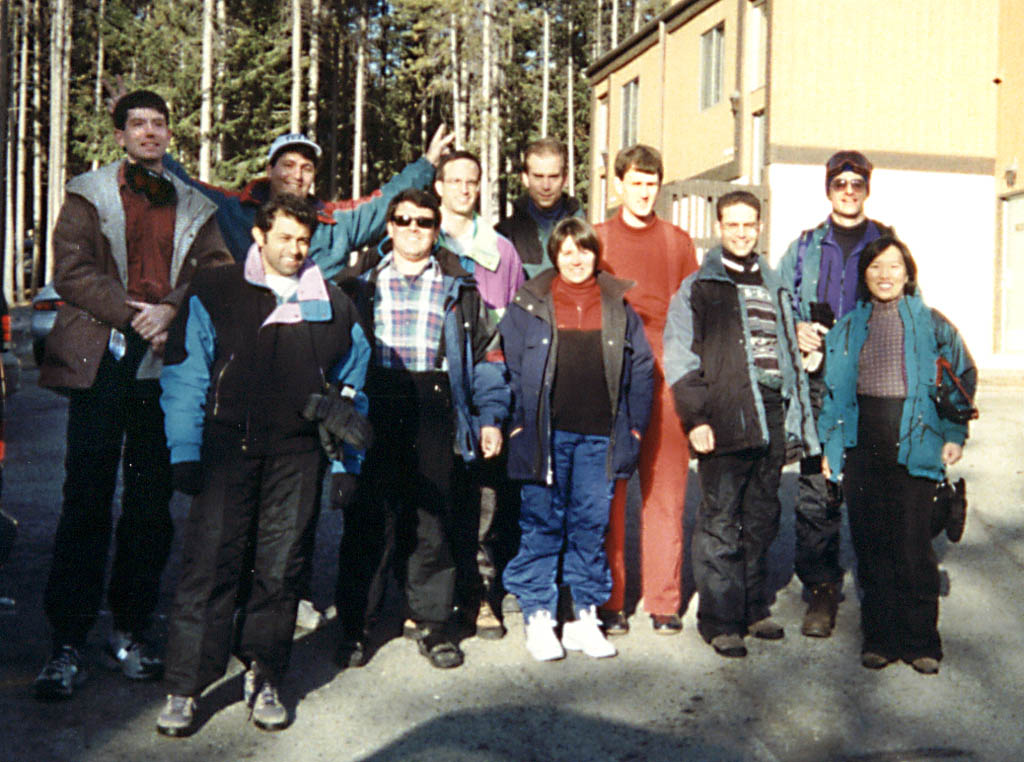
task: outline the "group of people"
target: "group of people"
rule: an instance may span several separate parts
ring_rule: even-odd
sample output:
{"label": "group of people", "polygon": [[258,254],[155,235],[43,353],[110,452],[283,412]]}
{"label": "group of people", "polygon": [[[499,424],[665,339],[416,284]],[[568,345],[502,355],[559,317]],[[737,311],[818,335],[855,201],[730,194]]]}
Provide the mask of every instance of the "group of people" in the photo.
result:
{"label": "group of people", "polygon": [[[362,666],[392,578],[403,590],[406,634],[432,666],[451,669],[464,663],[458,640],[468,627],[484,638],[503,637],[502,595],[513,593],[523,614],[526,650],[539,661],[562,658],[568,648],[598,659],[616,655],[610,636],[627,634],[625,543],[626,483],[636,471],[641,489],[641,601],[656,634],[682,631],[683,518],[689,460],[695,456],[702,497],[692,543],[700,635],[723,657],[745,657],[744,637],[781,640],[785,630],[771,617],[765,555],[779,528],[781,471],[787,460],[800,458],[796,571],[809,596],[802,634],[829,637],[840,599],[839,528],[844,494],[858,561],[865,667],[879,668],[898,658],[933,674],[942,655],[937,628],[938,569],[933,547],[935,485],[961,454],[967,425],[940,416],[930,391],[940,356],[973,392],[974,366],[954,327],[920,300],[911,253],[890,229],[865,217],[872,167],[863,154],[841,150],[826,163],[830,217],[795,240],[776,271],[756,250],[761,228],[761,202],[743,189],[717,199],[716,246],[698,263],[691,237],[653,211],[664,174],[659,152],[641,144],[620,151],[613,165],[620,212],[593,228],[565,190],[567,156],[559,141],[541,138],[524,151],[521,180],[526,192],[495,230],[476,213],[482,167],[440,127],[424,155],[371,196],[351,202],[320,202],[311,193],[321,148],[304,134],[282,134],[269,147],[267,175],[237,193],[197,182],[165,154],[170,138],[168,106],[151,91],[122,96],[113,110],[114,135],[126,158],[71,180],[54,233],[55,285],[64,302],[48,342],[39,382],[70,396],[64,500],[45,599],[54,652],[33,685],[39,699],[69,698],[86,674],[81,651],[101,605],[118,463],[123,462],[123,496],[107,598],[114,620],[106,651],[130,680],[166,679],[169,694],[156,728],[168,736],[195,729],[197,700],[236,654],[246,666],[242,692],[256,726],[274,731],[290,721],[280,697],[300,603],[311,610],[312,551],[322,495],[344,515],[336,592],[339,666]],[[168,506],[173,489],[191,496],[165,658],[154,648],[149,630],[174,529]],[[567,616],[558,603],[563,588],[573,604]]]}

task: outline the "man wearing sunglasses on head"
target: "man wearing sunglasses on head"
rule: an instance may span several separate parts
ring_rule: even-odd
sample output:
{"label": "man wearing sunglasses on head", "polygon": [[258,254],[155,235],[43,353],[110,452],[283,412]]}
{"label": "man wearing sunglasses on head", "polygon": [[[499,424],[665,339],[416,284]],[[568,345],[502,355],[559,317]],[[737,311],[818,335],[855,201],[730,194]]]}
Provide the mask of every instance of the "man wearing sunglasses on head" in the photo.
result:
{"label": "man wearing sunglasses on head", "polygon": [[[783,283],[793,294],[798,342],[810,380],[810,394],[815,421],[820,413],[824,389],[824,376],[821,361],[825,333],[831,325],[855,306],[860,254],[867,245],[884,234],[892,234],[892,229],[867,217],[863,208],[869,193],[873,165],[861,152],[844,150],[832,155],[826,163],[826,193],[832,207],[829,217],[815,228],[803,231],[789,246],[779,265]],[[796,508],[796,542],[795,571],[808,593],[809,603],[800,631],[808,637],[829,637],[834,626],[843,574],[838,560],[842,496],[829,489],[821,473],[820,456],[802,459]]]}
{"label": "man wearing sunglasses on head", "polygon": [[387,208],[388,237],[373,255],[363,259],[364,272],[342,284],[355,301],[373,350],[365,388],[375,437],[365,461],[355,497],[344,509],[344,531],[340,545],[336,603],[342,636],[336,658],[341,667],[362,666],[367,659],[367,636],[387,588],[385,572],[393,563],[404,586],[406,603],[421,653],[438,669],[460,666],[464,658],[450,631],[456,575],[452,547],[458,508],[466,493],[465,470],[460,463],[496,457],[502,446],[501,427],[507,417],[510,400],[495,326],[473,279],[452,252],[437,245],[441,219],[438,201],[428,192],[410,189],[397,193]]}

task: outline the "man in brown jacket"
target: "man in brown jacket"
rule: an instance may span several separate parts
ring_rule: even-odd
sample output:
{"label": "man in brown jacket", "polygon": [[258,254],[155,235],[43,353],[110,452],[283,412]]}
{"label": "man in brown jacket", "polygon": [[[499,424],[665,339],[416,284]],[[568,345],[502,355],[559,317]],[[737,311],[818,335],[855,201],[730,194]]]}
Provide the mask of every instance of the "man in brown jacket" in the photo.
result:
{"label": "man in brown jacket", "polygon": [[158,598],[160,578],[169,553],[173,528],[168,506],[172,492],[170,466],[159,399],[161,356],[169,325],[197,268],[232,262],[214,218],[217,206],[163,170],[162,158],[170,139],[168,107],[159,95],[138,90],[120,99],[113,113],[115,140],[126,151],[126,158],[72,179],[54,230],[55,286],[64,301],[47,343],[39,384],[69,395],[64,497],[44,604],[53,633],[53,654],[33,685],[39,699],[68,698],[86,675],[80,653],[100,607],[112,525],[111,509],[119,461],[124,460],[122,511],[117,527],[114,559],[107,595],[114,622],[107,650],[128,678],[138,680],[159,679],[164,664],[143,638]]}

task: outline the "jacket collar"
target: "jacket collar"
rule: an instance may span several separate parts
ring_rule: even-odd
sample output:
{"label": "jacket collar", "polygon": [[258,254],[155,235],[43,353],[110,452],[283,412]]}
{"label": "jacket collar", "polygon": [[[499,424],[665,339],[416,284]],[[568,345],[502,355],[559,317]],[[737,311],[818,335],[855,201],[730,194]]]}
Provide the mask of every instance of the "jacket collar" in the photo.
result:
{"label": "jacket collar", "polygon": [[[279,304],[264,321],[263,326],[273,323],[286,324],[302,322],[326,322],[331,319],[332,313],[329,295],[326,284],[318,266],[308,257],[303,263],[298,273],[299,279],[298,289],[289,301]],[[253,243],[249,250],[244,265],[244,277],[247,282],[261,288],[268,288],[263,261],[257,244]]]}
{"label": "jacket collar", "polygon": [[[552,267],[542,272],[524,284],[513,299],[525,308],[532,304],[535,308],[546,303],[551,290],[552,283],[559,273]],[[596,278],[603,299],[620,300],[627,291],[635,285],[634,281],[617,278],[605,272],[598,270]]]}

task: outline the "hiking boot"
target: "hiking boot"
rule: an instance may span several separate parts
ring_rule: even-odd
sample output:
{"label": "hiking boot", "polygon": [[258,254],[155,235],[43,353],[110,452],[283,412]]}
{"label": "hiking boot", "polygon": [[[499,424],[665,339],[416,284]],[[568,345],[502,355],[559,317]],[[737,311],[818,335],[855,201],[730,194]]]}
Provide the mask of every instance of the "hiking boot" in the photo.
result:
{"label": "hiking boot", "polygon": [[276,687],[269,680],[263,680],[262,685],[259,690],[252,705],[251,716],[253,722],[258,728],[269,731],[281,730],[288,725],[288,713],[285,707],[281,704]]}
{"label": "hiking boot", "polygon": [[70,645],[66,644],[60,646],[38,675],[33,684],[33,692],[36,699],[41,700],[61,700],[70,698],[75,688],[86,680],[86,672],[80,655],[77,649]]}
{"label": "hiking boot", "polygon": [[748,626],[748,634],[759,639],[772,640],[780,640],[784,638],[784,631],[783,627],[769,617],[766,617]]}
{"label": "hiking boot", "polygon": [[729,658],[741,658],[747,656],[747,650],[743,642],[743,638],[739,634],[732,633],[728,634],[719,634],[712,638],[710,644],[719,655]]}
{"label": "hiking boot", "polygon": [[295,624],[296,628],[306,631],[314,631],[321,627],[325,622],[324,614],[316,609],[311,601],[302,599],[298,604]]}
{"label": "hiking boot", "polygon": [[598,614],[605,632],[606,636],[615,636],[628,634],[629,630],[629,624],[628,619],[624,611],[620,610],[613,610],[599,609]]}
{"label": "hiking boot", "polygon": [[606,638],[600,627],[598,617],[594,606],[579,610],[577,620],[566,622],[563,626],[561,641],[566,650],[581,651],[586,655],[593,658],[605,658],[617,655],[617,650]]}
{"label": "hiking boot", "polygon": [[653,630],[656,634],[663,635],[675,635],[680,633],[684,627],[681,619],[678,614],[672,614],[664,615],[652,614],[651,617]]}
{"label": "hiking boot", "polygon": [[462,665],[464,661],[464,656],[460,648],[447,634],[443,626],[419,624],[419,630],[424,634],[417,642],[419,651],[433,667],[441,669],[449,669],[456,668]]}
{"label": "hiking boot", "polygon": [[912,668],[919,673],[929,675],[933,675],[939,673],[939,661],[931,657],[918,657],[911,661]]}
{"label": "hiking boot", "polygon": [[481,638],[497,640],[502,638],[506,632],[504,625],[495,613],[491,605],[486,599],[481,600],[475,623],[476,635]]}
{"label": "hiking boot", "polygon": [[165,707],[158,717],[156,725],[157,732],[166,736],[176,737],[187,736],[194,730],[195,720],[196,702],[193,697],[169,694],[167,697]]}
{"label": "hiking boot", "polygon": [[525,627],[526,648],[536,661],[550,661],[564,658],[565,652],[554,631],[555,623],[547,609],[536,612],[529,617]]}
{"label": "hiking boot", "polygon": [[115,661],[122,672],[128,679],[136,681],[144,681],[157,680],[162,676],[164,669],[163,661],[150,644],[126,631],[114,630],[108,639],[106,646],[107,654]]}
{"label": "hiking boot", "polygon": [[834,627],[838,604],[838,586],[833,583],[822,583],[811,587],[810,594],[810,601],[801,626],[801,632],[804,636],[826,638],[830,636]]}
{"label": "hiking boot", "polygon": [[884,655],[873,651],[866,651],[861,654],[861,663],[863,667],[874,670],[882,669],[893,661],[890,657]]}

